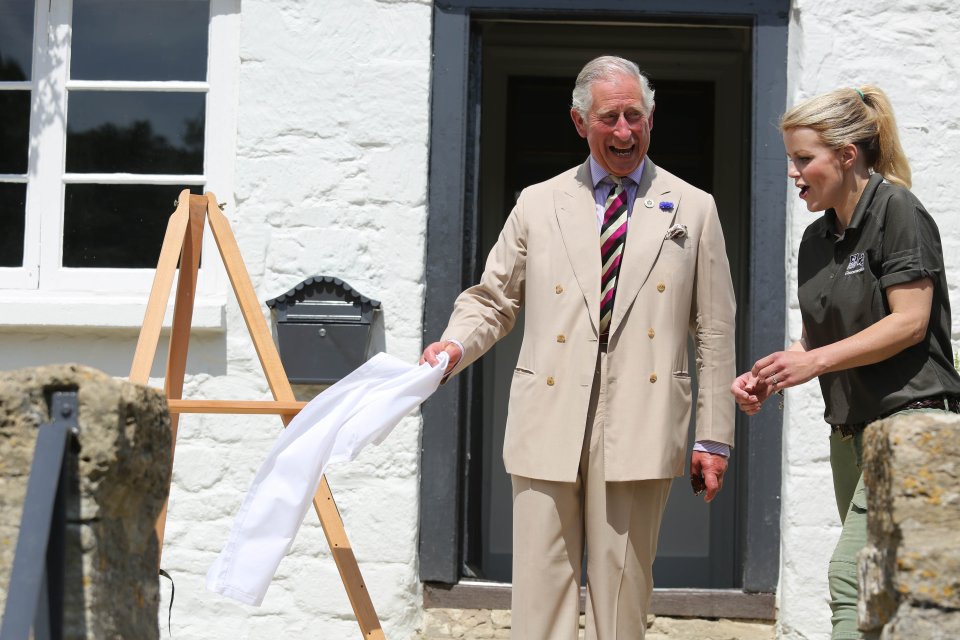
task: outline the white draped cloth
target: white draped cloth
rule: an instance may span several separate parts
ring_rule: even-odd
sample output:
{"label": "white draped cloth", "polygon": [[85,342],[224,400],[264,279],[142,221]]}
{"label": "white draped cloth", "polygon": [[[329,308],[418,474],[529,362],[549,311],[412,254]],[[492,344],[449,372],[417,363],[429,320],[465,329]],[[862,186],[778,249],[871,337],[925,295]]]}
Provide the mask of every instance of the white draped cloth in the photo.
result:
{"label": "white draped cloth", "polygon": [[288,551],[311,503],[327,465],[353,460],[368,443],[380,444],[402,418],[428,398],[438,387],[447,363],[446,354],[439,354],[440,366],[412,365],[381,352],[316,397],[300,411],[281,434],[255,477],[238,513],[226,544],[207,573],[207,589],[248,604],[259,606],[282,558]]}

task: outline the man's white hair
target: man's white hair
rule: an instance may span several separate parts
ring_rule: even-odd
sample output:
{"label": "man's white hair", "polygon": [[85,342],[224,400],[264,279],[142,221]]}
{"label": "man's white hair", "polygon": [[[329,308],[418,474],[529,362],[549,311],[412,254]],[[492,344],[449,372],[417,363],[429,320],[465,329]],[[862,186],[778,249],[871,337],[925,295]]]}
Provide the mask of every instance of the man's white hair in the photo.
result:
{"label": "man's white hair", "polygon": [[647,116],[654,110],[654,91],[650,85],[648,78],[643,74],[635,63],[617,56],[601,56],[590,61],[582,69],[578,75],[572,94],[572,108],[577,110],[582,117],[586,117],[592,106],[592,85],[596,82],[602,80],[610,80],[620,76],[626,76],[636,79],[640,84]]}

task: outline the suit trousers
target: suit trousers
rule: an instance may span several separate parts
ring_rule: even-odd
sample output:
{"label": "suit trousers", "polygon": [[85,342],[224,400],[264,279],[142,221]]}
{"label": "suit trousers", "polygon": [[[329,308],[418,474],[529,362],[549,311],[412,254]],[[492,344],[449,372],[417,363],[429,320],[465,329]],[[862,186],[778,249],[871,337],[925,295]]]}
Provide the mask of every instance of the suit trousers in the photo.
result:
{"label": "suit trousers", "polygon": [[[608,483],[604,477],[603,433],[606,416],[606,363],[608,356],[603,350],[598,356],[577,481],[570,483],[513,476],[513,540],[512,639],[517,640],[577,640],[579,627],[580,593],[584,551],[586,547],[586,640],[643,640],[646,627],[646,616],[653,587],[652,570],[662,516],[670,490],[672,478]],[[637,428],[642,428],[643,417],[637,416]]]}

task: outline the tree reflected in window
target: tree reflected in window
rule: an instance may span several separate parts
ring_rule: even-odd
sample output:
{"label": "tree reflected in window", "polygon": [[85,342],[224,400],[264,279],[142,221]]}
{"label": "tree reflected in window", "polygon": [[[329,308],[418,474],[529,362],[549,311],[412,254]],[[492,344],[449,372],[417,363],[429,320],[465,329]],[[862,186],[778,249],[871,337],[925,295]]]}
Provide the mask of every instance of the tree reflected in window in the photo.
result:
{"label": "tree reflected in window", "polygon": [[68,172],[93,173],[203,174],[203,164],[205,95],[199,93],[113,92],[71,91],[69,98],[69,106],[66,167]]}
{"label": "tree reflected in window", "polygon": [[137,120],[124,127],[108,123],[91,130],[80,133],[68,133],[67,158],[67,170],[78,173],[97,172],[165,173],[203,174],[204,123],[201,118],[184,120],[180,144],[172,143],[167,137],[156,133],[150,121]]}

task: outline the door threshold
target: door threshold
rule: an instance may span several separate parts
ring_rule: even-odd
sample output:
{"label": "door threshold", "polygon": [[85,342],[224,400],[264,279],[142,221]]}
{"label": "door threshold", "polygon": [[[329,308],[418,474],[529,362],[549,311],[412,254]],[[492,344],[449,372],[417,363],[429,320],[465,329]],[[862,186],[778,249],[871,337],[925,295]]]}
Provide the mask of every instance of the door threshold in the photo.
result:
{"label": "door threshold", "polygon": [[[776,597],[774,593],[748,593],[738,589],[654,588],[649,613],[659,616],[771,621],[776,620]],[[511,584],[479,581],[462,581],[454,586],[441,583],[424,583],[423,599],[425,608],[480,609],[510,610]],[[581,588],[581,613],[584,609],[585,589]]]}

